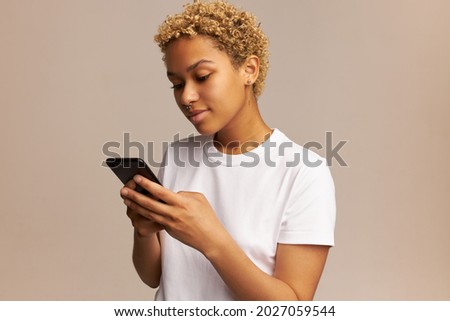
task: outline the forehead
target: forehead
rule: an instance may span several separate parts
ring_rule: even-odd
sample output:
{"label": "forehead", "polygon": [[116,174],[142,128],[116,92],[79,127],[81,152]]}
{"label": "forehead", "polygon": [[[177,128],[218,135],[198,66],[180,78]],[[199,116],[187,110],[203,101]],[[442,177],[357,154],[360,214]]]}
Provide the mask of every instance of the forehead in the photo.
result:
{"label": "forehead", "polygon": [[218,49],[216,44],[213,40],[203,36],[196,36],[192,38],[181,38],[174,41],[167,47],[165,55],[165,62],[168,70],[178,72],[201,60],[205,60],[212,61],[216,64],[221,65],[223,64],[231,66],[231,61],[229,57],[225,52]]}

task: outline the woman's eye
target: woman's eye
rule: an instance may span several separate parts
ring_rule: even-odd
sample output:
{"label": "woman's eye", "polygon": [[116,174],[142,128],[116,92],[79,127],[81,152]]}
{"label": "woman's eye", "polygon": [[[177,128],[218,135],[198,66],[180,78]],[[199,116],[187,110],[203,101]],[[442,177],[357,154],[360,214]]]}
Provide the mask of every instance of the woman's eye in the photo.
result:
{"label": "woman's eye", "polygon": [[[171,88],[171,89],[176,90],[182,89],[184,87],[184,83],[180,83],[178,84],[174,84]],[[199,82],[203,82],[207,80],[211,74],[209,74],[204,76],[198,77],[197,76],[197,81]]]}
{"label": "woman's eye", "polygon": [[200,77],[198,77],[198,81],[202,82],[207,80],[209,78],[210,74]]}
{"label": "woman's eye", "polygon": [[184,84],[182,83],[178,84],[175,84],[170,88],[174,90],[180,89],[182,88]]}

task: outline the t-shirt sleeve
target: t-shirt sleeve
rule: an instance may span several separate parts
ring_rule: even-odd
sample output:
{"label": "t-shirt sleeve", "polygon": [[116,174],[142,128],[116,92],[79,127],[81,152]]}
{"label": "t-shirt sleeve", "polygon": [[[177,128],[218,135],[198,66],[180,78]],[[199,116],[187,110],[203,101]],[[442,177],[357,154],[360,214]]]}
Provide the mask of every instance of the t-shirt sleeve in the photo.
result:
{"label": "t-shirt sleeve", "polygon": [[304,244],[325,245],[334,246],[334,233],[336,214],[335,189],[333,179],[324,159],[321,163],[318,167],[305,166],[299,170],[294,182],[287,204],[286,210],[283,215],[281,225],[278,243],[291,244]]}

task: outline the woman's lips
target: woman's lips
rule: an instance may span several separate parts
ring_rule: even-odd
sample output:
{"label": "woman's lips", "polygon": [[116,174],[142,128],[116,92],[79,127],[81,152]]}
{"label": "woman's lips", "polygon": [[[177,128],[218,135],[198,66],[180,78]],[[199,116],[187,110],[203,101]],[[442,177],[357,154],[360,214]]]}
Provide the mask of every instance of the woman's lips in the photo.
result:
{"label": "woman's lips", "polygon": [[189,112],[188,117],[190,120],[194,125],[197,124],[203,120],[206,116],[208,112],[208,110],[204,109],[206,110],[198,110]]}

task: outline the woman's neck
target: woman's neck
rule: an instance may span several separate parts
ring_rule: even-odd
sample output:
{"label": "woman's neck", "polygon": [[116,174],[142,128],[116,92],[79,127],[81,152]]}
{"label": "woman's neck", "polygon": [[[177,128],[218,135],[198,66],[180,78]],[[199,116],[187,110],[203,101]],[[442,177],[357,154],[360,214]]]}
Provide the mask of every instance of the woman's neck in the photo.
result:
{"label": "woman's neck", "polygon": [[258,146],[266,140],[267,140],[273,131],[263,120],[260,113],[255,99],[254,104],[247,106],[246,113],[240,115],[239,120],[236,120],[215,134],[214,139],[215,147],[224,154],[240,154],[248,152]]}

